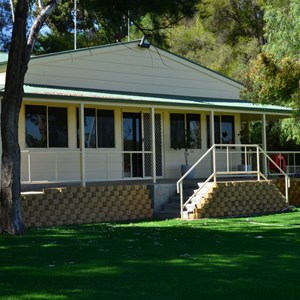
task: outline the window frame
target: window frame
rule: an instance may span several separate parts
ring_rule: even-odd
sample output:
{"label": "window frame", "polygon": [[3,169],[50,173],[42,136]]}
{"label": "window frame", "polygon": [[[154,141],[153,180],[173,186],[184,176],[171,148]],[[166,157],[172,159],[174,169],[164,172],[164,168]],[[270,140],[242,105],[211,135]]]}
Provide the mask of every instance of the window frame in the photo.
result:
{"label": "window frame", "polygon": [[[235,144],[235,116],[233,115],[214,115],[214,125],[215,131],[214,129],[215,137],[215,144],[219,144],[226,145]],[[226,119],[227,119],[226,123],[229,123],[231,124],[232,128],[232,137],[231,142],[223,142],[222,131],[223,133],[223,124],[224,124]],[[208,115],[206,116],[207,134],[207,148],[209,148],[213,145],[211,145],[210,135],[211,127],[210,116]],[[228,118],[230,121],[228,122]]]}
{"label": "window frame", "polygon": [[[68,114],[68,107],[58,106],[39,105],[29,104],[25,104],[25,144],[26,148],[39,148],[43,149],[64,148],[69,148],[69,137]],[[44,135],[41,135],[41,139],[44,139],[44,143],[40,145],[33,145],[28,143],[29,139],[30,130],[28,130],[29,124],[27,123],[29,114],[28,111],[30,109],[35,110],[43,110],[44,118],[43,123],[44,121]],[[66,144],[60,145],[55,143],[53,144],[55,140],[51,138],[55,130],[49,127],[55,126],[59,123],[52,121],[49,117],[49,113],[53,108],[53,111],[58,110],[62,110],[65,118],[65,124],[56,131],[60,132],[64,132],[65,141],[62,142]],[[61,115],[57,118],[62,121]],[[31,129],[34,130],[34,128]],[[34,125],[37,126],[39,125]]]}
{"label": "window frame", "polygon": [[[85,139],[84,144],[86,149],[114,149],[116,146],[115,135],[116,137],[115,130],[115,110],[111,109],[101,109],[85,107],[84,110],[84,118],[86,118],[86,112],[89,111],[94,111],[94,118],[95,122],[94,129],[95,136],[94,141],[94,146],[92,147],[87,147],[86,138],[86,132],[84,127],[84,137]],[[78,106],[76,110],[77,128],[77,148],[80,148],[80,133],[79,127],[80,129],[80,121],[79,110]],[[108,117],[112,118],[111,121],[110,126],[104,127],[100,125],[103,123],[98,120],[101,118],[100,113],[101,112],[103,113],[102,117],[104,118],[108,116]],[[110,133],[107,138],[100,138],[99,136],[100,132],[98,131],[104,132],[108,129],[106,128],[110,128]],[[108,140],[109,144],[105,144]]]}
{"label": "window frame", "polygon": [[[201,128],[201,114],[193,113],[170,113],[170,148],[175,150],[180,149],[202,149]],[[194,122],[198,122],[198,137],[195,137],[196,141],[194,143],[191,139],[191,131],[194,126],[197,126],[197,124],[192,125]]]}

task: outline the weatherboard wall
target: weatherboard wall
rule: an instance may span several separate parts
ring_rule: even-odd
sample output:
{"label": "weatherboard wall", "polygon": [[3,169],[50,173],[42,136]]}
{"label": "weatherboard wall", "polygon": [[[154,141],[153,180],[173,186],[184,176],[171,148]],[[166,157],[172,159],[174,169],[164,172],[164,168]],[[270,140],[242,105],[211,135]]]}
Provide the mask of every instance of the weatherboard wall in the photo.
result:
{"label": "weatherboard wall", "polygon": [[[34,181],[46,182],[49,181],[81,181],[81,151],[77,146],[77,130],[76,109],[80,104],[67,104],[42,101],[36,102],[25,100],[20,111],[20,122],[19,131],[21,152],[21,174],[23,182]],[[67,148],[27,148],[25,137],[25,104],[35,104],[53,106],[60,106],[68,108],[68,140],[69,144]],[[149,109],[141,108],[120,107],[106,106],[104,108],[114,110],[115,118],[115,147],[107,149],[102,148],[96,149],[85,149],[85,173],[87,181],[123,180],[123,167],[122,116],[123,112],[139,112],[149,113]],[[172,178],[176,179],[181,178],[180,165],[185,163],[184,156],[184,149],[176,150],[171,148],[170,129],[170,112],[182,112],[182,110],[166,110],[158,109],[154,112],[161,115],[162,139],[162,174],[161,178]],[[186,113],[199,113],[201,116],[201,137],[202,145],[201,149],[193,149],[189,155],[189,163],[192,164],[198,160],[207,150],[207,140],[206,117],[210,114],[206,111],[185,110]],[[206,159],[196,171],[196,177],[208,177],[211,173],[211,161]],[[235,114],[235,140],[238,144],[239,140],[240,117],[239,114]],[[234,161],[233,166],[236,171],[242,156],[238,154],[230,159]],[[225,170],[226,160],[223,156],[218,162],[219,168]],[[103,108],[103,106],[94,104],[86,107]]]}
{"label": "weatherboard wall", "polygon": [[242,87],[241,85],[219,74],[165,51],[151,47],[148,49],[138,47],[136,43],[132,43],[125,46],[121,44],[108,47],[100,47],[77,51],[71,51],[64,53],[48,55],[31,59],[25,82],[27,84],[45,85],[82,88],[87,89],[108,90],[121,92],[124,91],[135,93],[146,93],[161,94],[229,99],[239,99],[239,94]]}

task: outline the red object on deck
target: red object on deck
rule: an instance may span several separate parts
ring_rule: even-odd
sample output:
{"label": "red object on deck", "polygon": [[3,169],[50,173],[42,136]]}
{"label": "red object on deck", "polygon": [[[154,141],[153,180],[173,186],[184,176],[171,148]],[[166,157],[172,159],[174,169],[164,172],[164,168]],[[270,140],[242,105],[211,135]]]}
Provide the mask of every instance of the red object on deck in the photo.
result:
{"label": "red object on deck", "polygon": [[[285,157],[281,154],[276,154],[271,157],[278,167],[279,166],[285,173],[286,169],[286,162]],[[279,172],[278,168],[277,168],[271,161],[269,167],[271,171]]]}

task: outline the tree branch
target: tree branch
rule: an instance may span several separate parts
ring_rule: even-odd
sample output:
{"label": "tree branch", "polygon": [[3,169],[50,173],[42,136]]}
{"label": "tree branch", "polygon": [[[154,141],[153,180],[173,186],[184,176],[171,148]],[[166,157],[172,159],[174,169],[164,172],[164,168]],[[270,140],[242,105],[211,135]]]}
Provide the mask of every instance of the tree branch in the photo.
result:
{"label": "tree branch", "polygon": [[41,0],[39,0],[38,3],[40,9],[42,9],[44,6],[44,2]]}
{"label": "tree branch", "polygon": [[[34,22],[31,28],[27,41],[26,58],[27,62],[29,61],[34,45],[38,37],[40,31],[46,20],[50,15],[55,8],[57,4],[58,4],[62,1],[60,0],[50,0],[47,4],[41,7],[40,5],[41,9]],[[43,0],[39,0],[39,5],[43,4]]]}
{"label": "tree branch", "polygon": [[15,19],[14,12],[14,7],[13,0],[10,0],[11,13],[12,17],[12,21],[14,24]]}

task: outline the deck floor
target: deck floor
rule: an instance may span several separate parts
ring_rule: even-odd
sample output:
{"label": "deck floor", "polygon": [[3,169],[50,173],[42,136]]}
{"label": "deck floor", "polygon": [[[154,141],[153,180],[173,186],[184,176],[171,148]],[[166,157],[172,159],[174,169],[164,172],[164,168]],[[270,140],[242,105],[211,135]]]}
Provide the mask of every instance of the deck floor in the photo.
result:
{"label": "deck floor", "polygon": [[[81,182],[75,181],[77,182],[41,182],[23,183],[21,186],[21,192],[34,191],[40,191],[47,188],[59,188],[68,187],[81,186]],[[153,179],[132,179],[130,180],[101,181],[87,182],[85,186],[111,185],[153,185]],[[218,178],[217,181],[242,181],[255,180],[256,178],[245,176],[239,176],[235,177],[226,177]],[[169,179],[157,179],[156,184],[176,184],[178,179],[174,178]],[[193,179],[188,179],[183,182],[194,183],[203,182],[208,178],[195,178]]]}

